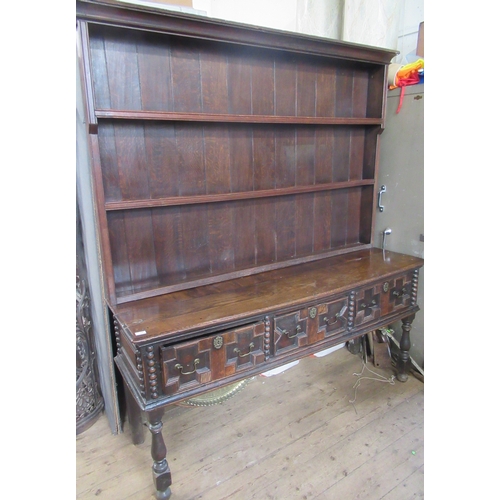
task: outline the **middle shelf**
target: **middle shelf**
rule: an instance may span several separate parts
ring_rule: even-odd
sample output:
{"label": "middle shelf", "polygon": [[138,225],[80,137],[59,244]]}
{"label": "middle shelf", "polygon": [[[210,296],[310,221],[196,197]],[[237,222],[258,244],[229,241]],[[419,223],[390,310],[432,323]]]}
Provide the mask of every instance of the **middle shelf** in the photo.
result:
{"label": "middle shelf", "polygon": [[379,126],[366,126],[283,124],[275,125],[233,123],[167,122],[124,120],[106,120],[99,125],[98,138],[102,186],[106,210],[205,203],[272,197],[373,185],[375,181],[376,148],[380,131]]}
{"label": "middle shelf", "polygon": [[106,211],[125,210],[133,209],[175,206],[212,203],[254,199],[286,196],[307,193],[313,193],[365,186],[374,186],[374,180],[358,180],[353,181],[286,187],[288,188],[269,189],[254,191],[247,191],[189,196],[178,196],[150,199],[143,199],[109,202],[105,204]]}

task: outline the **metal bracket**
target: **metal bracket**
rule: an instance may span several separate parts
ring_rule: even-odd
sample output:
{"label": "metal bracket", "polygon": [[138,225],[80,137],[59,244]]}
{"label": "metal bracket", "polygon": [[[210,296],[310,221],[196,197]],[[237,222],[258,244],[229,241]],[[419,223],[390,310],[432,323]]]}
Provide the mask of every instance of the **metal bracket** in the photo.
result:
{"label": "metal bracket", "polygon": [[382,185],[380,188],[378,195],[378,207],[380,212],[382,212],[384,211],[384,207],[381,203],[382,199],[382,194],[386,192],[387,190],[385,185]]}

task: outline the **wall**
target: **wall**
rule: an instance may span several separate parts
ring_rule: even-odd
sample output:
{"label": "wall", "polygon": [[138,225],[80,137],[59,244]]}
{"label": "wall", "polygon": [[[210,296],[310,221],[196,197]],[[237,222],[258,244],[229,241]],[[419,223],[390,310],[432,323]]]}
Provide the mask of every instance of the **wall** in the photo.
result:
{"label": "wall", "polygon": [[401,54],[393,62],[402,62],[407,54],[416,49],[419,23],[423,21],[423,0],[372,0],[368,3],[364,0],[272,0],[254,0],[250,2],[236,2],[232,0],[193,0],[193,8],[206,13],[208,16],[232,21],[319,36],[399,50]]}

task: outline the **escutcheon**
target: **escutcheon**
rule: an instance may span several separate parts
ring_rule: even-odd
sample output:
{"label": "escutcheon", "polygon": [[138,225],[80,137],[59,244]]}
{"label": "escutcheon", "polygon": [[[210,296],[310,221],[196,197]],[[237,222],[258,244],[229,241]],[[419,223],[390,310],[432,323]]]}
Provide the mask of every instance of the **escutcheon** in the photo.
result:
{"label": "escutcheon", "polygon": [[220,349],[223,345],[223,337],[220,335],[219,335],[214,338],[213,343],[215,349]]}

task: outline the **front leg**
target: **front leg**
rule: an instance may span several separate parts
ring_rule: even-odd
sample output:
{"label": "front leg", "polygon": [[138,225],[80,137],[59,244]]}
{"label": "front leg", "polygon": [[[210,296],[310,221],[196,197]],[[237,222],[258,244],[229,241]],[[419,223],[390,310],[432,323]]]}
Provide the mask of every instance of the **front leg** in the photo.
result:
{"label": "front leg", "polygon": [[410,337],[410,331],[412,327],[411,325],[415,317],[415,314],[402,319],[402,336],[400,342],[400,350],[397,362],[397,379],[402,382],[406,382],[408,378],[407,370],[408,368],[409,355],[409,351],[411,346]]}
{"label": "front leg", "polygon": [[156,490],[156,496],[157,500],[165,500],[170,498],[171,494],[170,486],[172,482],[170,470],[166,458],[167,450],[163,439],[162,432],[163,422],[162,424],[163,409],[159,409],[148,412],[148,427],[152,434],[151,455],[153,459],[153,480]]}
{"label": "front leg", "polygon": [[130,426],[132,435],[132,442],[136,445],[144,443],[144,425],[142,417],[142,413],[140,409],[132,395],[128,387],[125,384],[125,395],[126,409],[128,422]]}

